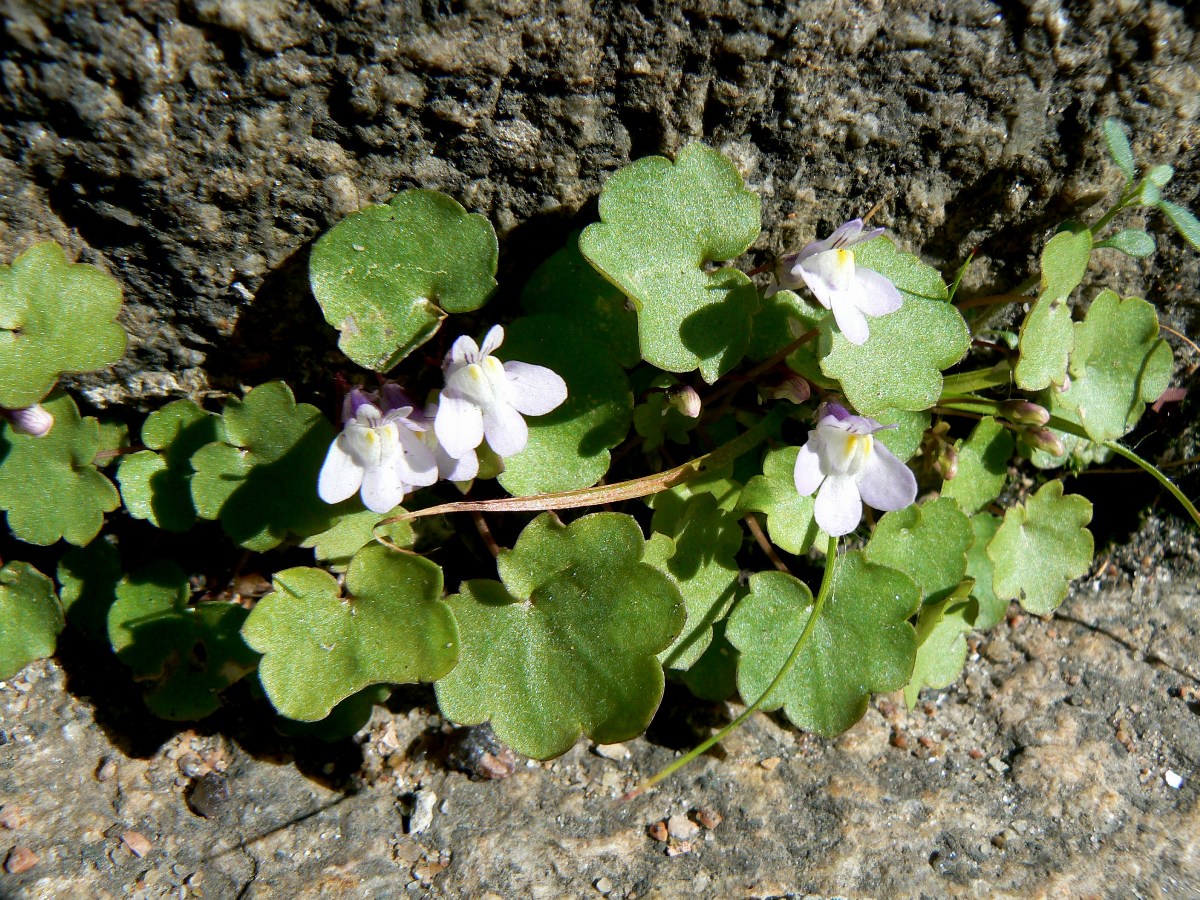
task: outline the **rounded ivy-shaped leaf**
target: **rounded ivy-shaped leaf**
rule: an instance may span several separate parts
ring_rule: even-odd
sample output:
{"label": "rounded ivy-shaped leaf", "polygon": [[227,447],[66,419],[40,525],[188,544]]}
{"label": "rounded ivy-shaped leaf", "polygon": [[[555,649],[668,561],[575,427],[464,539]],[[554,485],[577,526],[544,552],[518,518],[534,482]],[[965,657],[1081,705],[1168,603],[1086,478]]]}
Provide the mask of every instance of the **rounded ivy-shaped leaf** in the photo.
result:
{"label": "rounded ivy-shaped leaf", "polygon": [[578,242],[583,256],[631,299],[637,309],[641,357],[659,368],[678,373],[698,369],[709,384],[736,365],[749,348],[750,322],[758,306],[757,290],[745,273],[729,267],[708,273],[705,264],[737,258],[756,240],[761,228],[759,196],[746,189],[736,167],[720,153],[699,143],[685,147],[674,163],[662,157],[645,157],[614,173],[600,194],[600,223],[589,225]]}
{"label": "rounded ivy-shaped leaf", "polygon": [[978,602],[968,596],[973,586],[968,579],[951,595],[936,603],[923,605],[916,627],[918,646],[912,677],[904,689],[905,703],[911,708],[915,705],[922,687],[946,688],[957,680],[966,661],[967,651],[966,633],[972,630],[978,611]]}
{"label": "rounded ivy-shaped leaf", "polygon": [[[849,729],[865,712],[870,693],[892,691],[904,686],[912,674],[917,644],[915,631],[908,620],[921,602],[917,588],[905,574],[867,561],[859,551],[844,554],[837,560],[832,593],[796,663],[762,705],[764,711],[782,708],[796,726],[829,738]],[[752,576],[749,593],[730,617],[726,635],[740,652],[737,689],[747,704],[759,700],[786,662],[812,614],[813,598],[807,586],[788,574],[768,570]]]}
{"label": "rounded ivy-shaped leaf", "polygon": [[156,715],[169,720],[194,720],[210,715],[220,707],[219,692],[253,670],[258,658],[238,634],[248,612],[237,603],[209,602],[188,606],[190,591],[187,574],[173,562],[157,561],[122,579],[116,589],[117,600],[108,611],[108,636],[118,657],[132,669],[136,680],[152,682],[145,695],[145,702]]}
{"label": "rounded ivy-shaped leaf", "polygon": [[1094,548],[1093,537],[1086,527],[1092,516],[1092,503],[1078,495],[1063,496],[1063,482],[1056,480],[1047,483],[1024,504],[1009,508],[999,529],[987,547],[987,555],[994,564],[993,586],[996,597],[1007,600],[1017,599],[1025,610],[1038,615],[1048,615],[1065,600],[1071,581],[1087,573],[1092,563]]}
{"label": "rounded ivy-shaped leaf", "polygon": [[125,330],[114,321],[121,307],[121,288],[113,278],[92,265],[69,263],[62,248],[55,242],[37,244],[16,258],[11,265],[0,265],[0,406],[13,410],[39,403],[51,390],[61,374],[86,372],[104,368],[120,360],[126,347]]}
{"label": "rounded ivy-shaped leaf", "polygon": [[505,470],[499,477],[500,484],[513,496],[569,490],[593,486],[607,473],[611,459],[610,449],[623,441],[629,431],[634,401],[625,373],[603,342],[596,341],[583,324],[555,315],[540,315],[517,320],[508,327],[500,357],[546,367],[560,375],[567,384],[567,401],[545,415],[527,418],[529,437],[526,449],[505,459]]}
{"label": "rounded ivy-shaped leaf", "polygon": [[0,680],[10,679],[32,661],[50,656],[55,651],[58,635],[64,627],[64,615],[52,581],[26,562],[10,562],[0,569]]}
{"label": "rounded ivy-shaped leaf", "polygon": [[192,475],[191,488],[196,510],[203,519],[220,519],[227,535],[247,549],[262,552],[277,546],[289,535],[309,536],[327,530],[338,515],[356,507],[348,503],[330,507],[317,496],[318,476],[335,433],[329,422],[310,404],[297,404],[288,385],[273,381],[253,389],[241,400],[230,400],[224,409],[221,440],[205,445],[191,455]]}
{"label": "rounded ivy-shaped leaf", "polygon": [[885,409],[874,414],[873,418],[886,426],[893,426],[875,433],[875,439],[884,445],[902,462],[908,461],[920,447],[922,439],[931,422],[931,414],[926,411],[911,411],[895,409]]}
{"label": "rounded ivy-shaped leaf", "polygon": [[259,678],[274,707],[287,718],[308,722],[324,719],[337,704],[371,684],[396,684],[435,681],[453,668],[459,653],[458,630],[448,605],[441,599],[443,585],[441,568],[431,561],[373,544],[361,549],[350,562],[343,595],[336,580],[325,570],[293,567],[274,574],[273,591],[258,602],[241,631],[248,644],[263,655],[259,668]]}
{"label": "rounded ivy-shaped leaf", "polygon": [[69,396],[58,393],[42,405],[55,419],[54,426],[46,436],[36,437],[15,432],[6,421],[0,427],[0,508],[6,511],[9,528],[16,537],[30,544],[49,545],[63,539],[78,546],[87,545],[103,527],[105,513],[118,508],[120,498],[116,488],[93,464],[100,440],[100,426],[94,417],[81,418],[74,402]]}
{"label": "rounded ivy-shaped leaf", "polygon": [[727,618],[714,623],[712,640],[702,655],[685,672],[674,673],[696,697],[712,702],[721,702],[730,698],[737,690],[736,673],[739,654],[726,637]]}
{"label": "rounded ivy-shaped leaf", "polygon": [[969,436],[957,443],[958,463],[955,477],[945,482],[942,489],[942,496],[954,499],[965,513],[971,516],[998,498],[1007,478],[1009,460],[1014,450],[1015,442],[1011,432],[993,417],[985,417],[976,424]]}
{"label": "rounded ivy-shaped leaf", "polygon": [[124,573],[118,550],[110,537],[102,536],[84,547],[69,549],[59,560],[56,574],[60,587],[60,598],[68,621],[93,640],[108,641],[107,622],[108,611],[116,600],[116,587]]}
{"label": "rounded ivy-shaped leaf", "polygon": [[275,724],[276,730],[289,737],[314,738],[323,742],[331,743],[344,740],[353,736],[369,722],[375,706],[386,702],[392,692],[390,685],[372,685],[354,694],[337,704],[325,718],[312,722],[302,722],[279,716]]}
{"label": "rounded ivy-shaped leaf", "polygon": [[[344,571],[359,550],[375,540],[377,523],[390,516],[363,509],[339,514],[328,529],[305,539],[299,546],[313,549],[316,560],[334,571]],[[391,523],[379,530],[380,535],[385,537],[397,546],[407,548],[412,546],[415,540],[415,533],[411,522],[404,521]]]}
{"label": "rounded ivy-shaped leaf", "polygon": [[973,627],[977,630],[987,630],[1004,621],[1009,604],[1008,600],[996,596],[993,588],[994,566],[987,554],[987,548],[1001,524],[1001,518],[986,512],[980,512],[971,517],[971,522],[975,540],[967,555],[967,579],[973,582],[971,596],[978,601],[978,610]]}
{"label": "rounded ivy-shaped leaf", "polygon": [[866,559],[888,566],[909,576],[920,588],[924,602],[931,603],[943,599],[955,590],[963,579],[967,567],[966,555],[974,541],[970,521],[953,500],[942,498],[886,513],[879,521],[865,550]]}
{"label": "rounded ivy-shaped leaf", "polygon": [[1122,298],[1106,289],[1094,300],[1083,321],[1074,325],[1075,342],[1069,363],[1070,387],[1056,398],[1060,405],[1075,412],[1088,435],[1098,442],[1119,438],[1134,426],[1144,411],[1146,404],[1157,399],[1167,388],[1174,369],[1171,347],[1160,337],[1157,315],[1152,305],[1138,298]]}
{"label": "rounded ivy-shaped leaf", "polygon": [[796,555],[804,554],[815,542],[818,546],[826,546],[827,537],[814,520],[815,497],[799,495],[795,484],[794,471],[800,447],[786,447],[769,451],[764,458],[762,475],[751,478],[742,492],[738,509],[743,512],[761,512],[767,514],[767,529],[771,541],[786,552]]}
{"label": "rounded ivy-shaped leaf", "polygon": [[386,372],[435,333],[446,313],[463,313],[480,308],[494,291],[499,247],[493,227],[482,215],[470,214],[452,198],[431,190],[405,190],[383,205],[369,206],[345,218],[315,243],[309,263],[312,289],[328,323],[341,332],[339,346],[349,359],[376,372]]}
{"label": "rounded ivy-shaped leaf", "polygon": [[685,608],[678,591],[668,577],[642,561],[644,539],[634,518],[618,513],[596,513],[564,526],[548,513],[529,524],[512,550],[502,553],[497,562],[504,584],[489,580],[470,581],[449,601],[461,629],[462,653],[458,666],[436,685],[439,706],[444,716],[464,725],[490,721],[498,736],[517,751],[540,760],[560,755],[572,746],[582,732],[598,743],[621,742],[645,729],[661,700],[665,681],[657,655],[670,645],[685,623]]}
{"label": "rounded ivy-shaped leaf", "polygon": [[1015,380],[1022,389],[1034,391],[1064,384],[1069,354],[1073,345],[1071,310],[1067,300],[1085,275],[1092,251],[1092,235],[1089,229],[1080,226],[1059,232],[1048,242],[1041,256],[1041,290],[1022,325],[1020,333],[1020,354],[1015,369]]}
{"label": "rounded ivy-shaped leaf", "polygon": [[186,531],[194,525],[197,515],[191,492],[192,455],[203,446],[222,439],[221,417],[208,412],[192,401],[184,399],[175,401],[150,414],[142,427],[142,443],[149,449],[125,456],[116,474],[125,505],[131,515],[169,531]]}

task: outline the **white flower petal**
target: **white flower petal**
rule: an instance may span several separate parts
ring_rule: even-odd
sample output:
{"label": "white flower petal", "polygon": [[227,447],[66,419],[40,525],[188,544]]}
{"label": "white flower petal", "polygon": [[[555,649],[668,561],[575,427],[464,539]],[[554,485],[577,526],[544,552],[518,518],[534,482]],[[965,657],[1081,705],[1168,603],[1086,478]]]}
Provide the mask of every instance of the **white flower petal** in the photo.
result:
{"label": "white flower petal", "polygon": [[479,466],[477,453],[472,450],[459,459],[453,459],[439,446],[435,454],[438,466],[438,473],[442,479],[455,482],[461,482],[473,480],[478,474]]}
{"label": "white flower petal", "polygon": [[567,387],[564,380],[557,373],[546,367],[515,361],[503,363],[509,386],[509,400],[513,407],[519,412],[525,415],[538,416],[548,413],[563,403],[567,396]]}
{"label": "white flower petal", "polygon": [[814,517],[818,525],[831,537],[839,537],[854,531],[862,518],[862,504],[857,484],[853,476],[830,476],[825,480],[818,493],[814,509]]}
{"label": "white flower petal", "polygon": [[344,433],[336,438],[331,445],[319,476],[318,487],[318,494],[323,501],[330,504],[342,502],[357,493],[363,481],[364,469],[344,447],[345,437]]}
{"label": "white flower petal", "polygon": [[881,316],[898,310],[902,304],[902,295],[892,282],[872,269],[858,268],[855,275],[863,291],[856,299],[856,304],[861,311],[871,316]]}
{"label": "white flower petal", "polygon": [[479,350],[480,357],[488,356],[492,354],[502,345],[505,335],[505,331],[503,327],[499,325],[494,325],[487,333]]}
{"label": "white flower petal", "polygon": [[483,441],[483,415],[478,406],[448,391],[444,391],[440,398],[434,424],[434,430],[440,444],[452,458],[460,458],[477,447]]}
{"label": "white flower petal", "polygon": [[419,436],[412,432],[403,431],[400,435],[400,443],[403,451],[396,460],[396,467],[402,480],[413,488],[433,485],[438,479],[438,465],[435,457]]}
{"label": "white flower petal", "polygon": [[793,271],[793,275],[798,274],[813,294],[816,300],[826,309],[831,309],[834,295],[828,283],[819,273],[812,272],[799,264]]}
{"label": "white flower petal", "polygon": [[835,320],[842,333],[851,344],[860,345],[865,343],[869,336],[869,327],[864,315],[849,296],[844,293],[833,294],[831,302]]}
{"label": "white flower petal", "polygon": [[463,335],[455,340],[447,356],[447,363],[456,366],[461,366],[477,360],[479,356],[479,347],[471,336]]}
{"label": "white flower petal", "polygon": [[815,441],[816,436],[815,431],[807,443],[801,448],[797,458],[794,470],[794,480],[798,493],[802,496],[811,496],[820,486],[826,476],[822,470],[820,457],[810,445]]}
{"label": "white flower petal", "polygon": [[917,484],[913,472],[876,439],[871,453],[858,476],[858,485],[862,500],[876,510],[889,511],[905,508],[916,500]]}
{"label": "white flower petal", "polygon": [[496,454],[502,458],[514,455],[522,451],[528,442],[528,429],[524,420],[518,411],[508,404],[497,403],[485,410],[483,416],[483,431],[489,445]]}
{"label": "white flower petal", "polygon": [[366,470],[361,491],[362,499],[367,508],[376,513],[387,513],[402,501],[407,491],[407,487],[396,468],[385,466]]}

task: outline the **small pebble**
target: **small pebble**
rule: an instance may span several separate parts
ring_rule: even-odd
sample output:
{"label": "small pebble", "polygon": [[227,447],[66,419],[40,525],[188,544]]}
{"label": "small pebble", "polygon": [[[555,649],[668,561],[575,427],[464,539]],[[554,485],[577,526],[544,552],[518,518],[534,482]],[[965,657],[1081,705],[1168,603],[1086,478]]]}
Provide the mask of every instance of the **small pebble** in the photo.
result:
{"label": "small pebble", "polygon": [[122,842],[126,845],[133,854],[140,858],[146,856],[152,848],[151,842],[143,835],[135,831],[127,831],[121,835]]}
{"label": "small pebble", "polygon": [[1184,780],[1182,775],[1171,770],[1167,770],[1164,775],[1164,779],[1167,785],[1173,789],[1178,789],[1182,787]]}
{"label": "small pebble", "polygon": [[772,771],[778,767],[782,761],[780,757],[776,756],[772,756],[762,760],[758,763],[760,767],[768,771]]}
{"label": "small pebble", "polygon": [[5,870],[11,874],[21,874],[33,868],[41,858],[29,848],[22,846],[14,846],[5,860]]}
{"label": "small pebble", "polygon": [[187,798],[189,806],[194,812],[206,818],[212,818],[220,814],[230,799],[231,793],[228,779],[224,776],[214,772],[209,772],[196,782]]}
{"label": "small pebble", "polygon": [[182,774],[194,778],[199,777],[207,772],[209,768],[200,757],[192,753],[186,753],[177,760],[177,766]]}
{"label": "small pebble", "polygon": [[20,827],[22,820],[21,812],[19,807],[13,804],[7,804],[0,809],[0,828],[8,830],[14,830]]}
{"label": "small pebble", "polygon": [[699,833],[700,827],[682,814],[674,814],[668,820],[668,832],[670,837],[676,840],[683,841],[689,840]]}
{"label": "small pebble", "polygon": [[437,801],[437,795],[432,791],[425,790],[416,792],[413,810],[409,820],[407,834],[422,834],[431,826]]}
{"label": "small pebble", "polygon": [[631,755],[630,751],[625,744],[617,743],[619,744],[602,744],[595,747],[596,754],[604,758],[616,761],[623,761],[628,759]]}
{"label": "small pebble", "polygon": [[102,783],[106,783],[116,776],[117,772],[117,764],[115,760],[111,758],[105,758],[96,771],[96,780]]}
{"label": "small pebble", "polygon": [[1010,767],[998,756],[993,756],[988,760],[988,764],[995,772],[1002,773],[1008,771]]}
{"label": "small pebble", "polygon": [[704,828],[710,830],[714,829],[722,822],[722,816],[714,810],[704,807],[696,809],[693,813],[694,821]]}
{"label": "small pebble", "polygon": [[693,848],[691,842],[687,841],[681,841],[669,845],[666,852],[669,857],[674,857],[685,854],[690,853]]}
{"label": "small pebble", "polygon": [[612,891],[614,887],[613,882],[608,878],[603,876],[595,880],[594,885],[595,889],[600,893],[606,895]]}
{"label": "small pebble", "polygon": [[667,842],[669,835],[667,820],[661,820],[649,826],[647,833],[653,840],[661,842]]}

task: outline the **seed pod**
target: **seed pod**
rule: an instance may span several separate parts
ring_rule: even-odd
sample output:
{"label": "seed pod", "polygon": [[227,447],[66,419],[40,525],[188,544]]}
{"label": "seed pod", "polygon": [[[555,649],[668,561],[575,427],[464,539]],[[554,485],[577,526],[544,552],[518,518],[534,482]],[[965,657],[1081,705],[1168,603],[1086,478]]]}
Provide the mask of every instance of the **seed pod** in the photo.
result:
{"label": "seed pod", "polygon": [[1022,400],[1008,400],[1001,404],[1000,412],[1002,416],[1015,423],[1024,425],[1043,426],[1050,420],[1050,412],[1043,407],[1030,401]]}
{"label": "seed pod", "polygon": [[1047,428],[1034,428],[1025,432],[1031,444],[1038,449],[1045,451],[1059,458],[1065,454],[1065,449],[1060,439]]}

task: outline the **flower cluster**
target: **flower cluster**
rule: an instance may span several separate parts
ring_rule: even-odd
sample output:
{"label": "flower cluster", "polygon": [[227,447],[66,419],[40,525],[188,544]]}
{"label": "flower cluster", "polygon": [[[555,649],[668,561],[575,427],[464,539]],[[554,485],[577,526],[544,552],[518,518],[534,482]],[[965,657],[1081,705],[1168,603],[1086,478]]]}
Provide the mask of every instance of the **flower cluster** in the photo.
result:
{"label": "flower cluster", "polygon": [[439,478],[457,482],[473,480],[479,469],[477,449],[484,441],[502,458],[521,452],[529,441],[524,415],[545,415],[566,400],[567,388],[562,378],[545,367],[519,362],[502,362],[493,355],[503,342],[504,328],[495,325],[487,334],[481,346],[465,335],[457,339],[443,362],[445,383],[439,397],[420,412],[399,386],[389,382],[376,392],[353,388],[345,398],[342,414],[343,430],[331,445],[318,480],[318,495],[327,503],[338,503],[360,492],[364,504],[373,512],[388,513],[416,488],[433,485]]}

